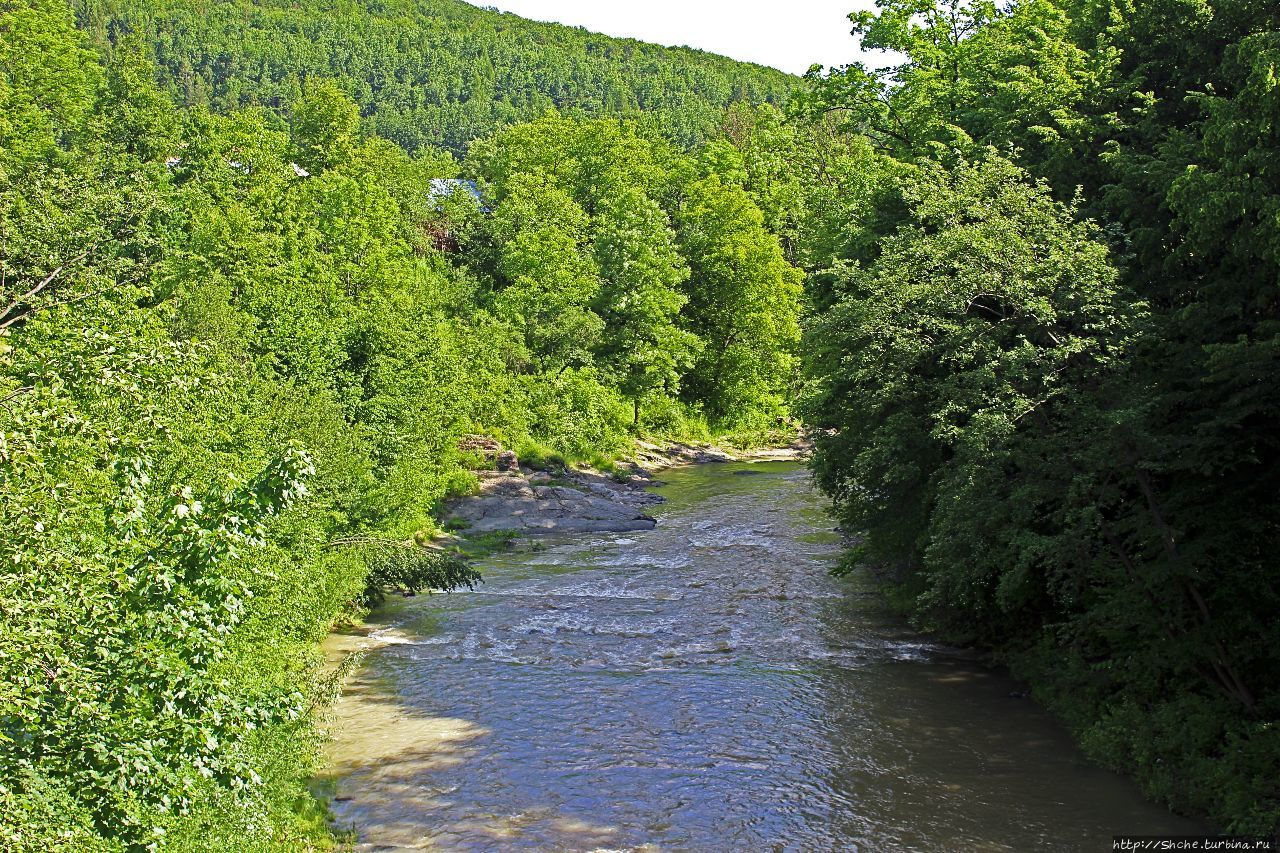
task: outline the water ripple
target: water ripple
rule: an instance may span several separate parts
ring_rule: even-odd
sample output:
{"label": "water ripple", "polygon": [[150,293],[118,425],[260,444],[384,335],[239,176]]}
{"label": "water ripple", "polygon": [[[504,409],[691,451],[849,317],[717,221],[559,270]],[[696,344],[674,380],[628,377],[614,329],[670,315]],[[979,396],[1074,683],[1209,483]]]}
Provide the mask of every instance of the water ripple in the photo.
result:
{"label": "water ripple", "polygon": [[333,805],[340,823],[354,823],[368,850],[938,850],[1086,849],[1120,831],[1146,834],[1194,830],[1147,804],[1122,779],[1086,766],[1057,726],[1031,703],[1009,697],[1018,688],[1004,676],[912,633],[889,615],[866,583],[836,581],[828,575],[840,545],[802,468],[770,463],[750,468],[760,476],[736,476],[743,466],[708,466],[671,472],[656,531],[546,543],[546,549],[499,556],[485,566],[486,584],[474,593],[402,600],[377,615],[387,623],[370,634],[368,663],[340,705],[333,755],[341,800]]}

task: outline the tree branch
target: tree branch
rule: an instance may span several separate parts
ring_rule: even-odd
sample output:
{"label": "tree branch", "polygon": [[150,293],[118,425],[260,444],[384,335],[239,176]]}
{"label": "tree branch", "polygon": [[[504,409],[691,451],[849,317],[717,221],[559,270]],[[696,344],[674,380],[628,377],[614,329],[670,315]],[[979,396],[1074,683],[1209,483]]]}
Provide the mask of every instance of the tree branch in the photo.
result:
{"label": "tree branch", "polygon": [[[31,308],[22,312],[22,307],[52,284],[67,268],[84,260],[97,248],[95,243],[75,257],[58,266],[42,280],[20,296],[16,297],[0,314],[0,330],[10,327],[19,320],[31,313]],[[77,299],[54,304],[69,304]]]}

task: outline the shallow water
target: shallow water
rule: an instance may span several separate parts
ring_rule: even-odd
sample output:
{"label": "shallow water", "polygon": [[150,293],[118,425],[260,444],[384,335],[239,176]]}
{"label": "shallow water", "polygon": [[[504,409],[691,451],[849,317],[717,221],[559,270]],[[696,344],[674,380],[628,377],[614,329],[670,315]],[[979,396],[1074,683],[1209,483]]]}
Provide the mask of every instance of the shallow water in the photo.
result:
{"label": "shallow water", "polygon": [[803,468],[791,463],[694,467],[666,472],[657,530],[545,542],[545,549],[500,555],[482,565],[487,582],[475,592],[396,600],[376,615],[370,637],[333,637],[330,651],[366,646],[370,654],[338,706],[332,755],[338,825],[357,830],[363,850],[465,850],[948,851],[1105,850],[1113,834],[1197,833],[1204,829],[1143,801],[1131,782],[1087,765],[1058,725],[1030,701],[1011,697],[1020,686],[962,653],[928,643],[889,615],[869,587],[827,575],[841,545]]}

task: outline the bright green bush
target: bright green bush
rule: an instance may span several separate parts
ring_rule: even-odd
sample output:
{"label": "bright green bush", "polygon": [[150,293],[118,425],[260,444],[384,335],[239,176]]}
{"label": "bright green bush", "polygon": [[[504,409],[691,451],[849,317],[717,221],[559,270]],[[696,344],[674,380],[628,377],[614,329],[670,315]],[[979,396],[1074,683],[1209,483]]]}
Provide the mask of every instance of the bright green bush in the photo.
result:
{"label": "bright green bush", "polygon": [[601,384],[593,370],[569,370],[555,376],[531,377],[525,382],[530,435],[534,439],[552,446],[570,459],[582,459],[593,453],[620,451],[629,441],[630,408],[619,392]]}

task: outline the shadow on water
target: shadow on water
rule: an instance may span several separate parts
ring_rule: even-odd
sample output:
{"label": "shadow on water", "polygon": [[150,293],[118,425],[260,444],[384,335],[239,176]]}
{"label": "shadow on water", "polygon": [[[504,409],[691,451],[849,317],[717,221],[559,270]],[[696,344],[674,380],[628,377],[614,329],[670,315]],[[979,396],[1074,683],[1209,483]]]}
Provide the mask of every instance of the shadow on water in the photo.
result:
{"label": "shadow on water", "polygon": [[331,652],[367,645],[370,654],[339,704],[331,756],[339,825],[357,827],[363,850],[1104,850],[1114,833],[1182,833],[1202,829],[1143,801],[1128,781],[1085,764],[1061,728],[1031,701],[1017,698],[1018,685],[963,653],[934,645],[893,619],[866,584],[829,577],[840,540],[798,465],[771,464],[705,466],[668,472],[657,530],[547,542],[540,550],[497,555],[484,566],[487,583],[475,593],[391,601],[368,638],[331,637]]}
{"label": "shadow on water", "polygon": [[[456,784],[433,784],[431,780],[449,771],[467,773],[465,765],[482,754],[491,731],[468,720],[430,714],[402,700],[385,677],[378,675],[376,663],[365,667],[347,682],[330,726],[335,738],[327,750],[328,770],[323,779],[332,795],[331,809],[337,830],[351,830],[361,837],[359,847],[378,850],[465,849],[504,849],[507,841],[535,833],[546,844],[559,849],[594,849],[608,843],[619,831],[609,826],[558,814],[554,808],[529,808],[510,813],[459,813],[455,807]],[[354,652],[375,653],[387,647],[410,644],[419,639],[401,630],[383,629],[372,634],[334,634],[325,645],[331,661]]]}

